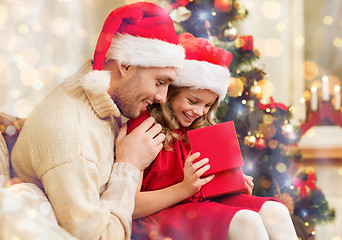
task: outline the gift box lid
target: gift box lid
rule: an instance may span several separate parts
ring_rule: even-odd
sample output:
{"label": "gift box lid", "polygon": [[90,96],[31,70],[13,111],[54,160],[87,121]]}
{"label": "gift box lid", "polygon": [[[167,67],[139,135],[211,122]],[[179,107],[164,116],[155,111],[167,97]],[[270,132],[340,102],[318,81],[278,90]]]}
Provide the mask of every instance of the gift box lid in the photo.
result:
{"label": "gift box lid", "polygon": [[190,130],[187,132],[190,145],[192,153],[200,152],[201,156],[198,160],[205,158],[208,158],[209,160],[210,169],[202,175],[205,176],[228,170],[234,168],[241,167],[244,165],[242,156],[240,148],[233,121],[229,121],[206,127]]}

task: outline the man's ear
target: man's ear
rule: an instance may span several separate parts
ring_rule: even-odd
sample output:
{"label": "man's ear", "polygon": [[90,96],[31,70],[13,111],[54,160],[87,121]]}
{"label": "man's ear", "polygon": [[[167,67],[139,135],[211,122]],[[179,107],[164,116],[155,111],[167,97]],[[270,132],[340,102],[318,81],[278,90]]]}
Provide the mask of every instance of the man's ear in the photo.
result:
{"label": "man's ear", "polygon": [[118,68],[121,75],[121,76],[125,76],[127,73],[130,67],[130,65],[124,64],[120,63],[122,64],[118,64]]}

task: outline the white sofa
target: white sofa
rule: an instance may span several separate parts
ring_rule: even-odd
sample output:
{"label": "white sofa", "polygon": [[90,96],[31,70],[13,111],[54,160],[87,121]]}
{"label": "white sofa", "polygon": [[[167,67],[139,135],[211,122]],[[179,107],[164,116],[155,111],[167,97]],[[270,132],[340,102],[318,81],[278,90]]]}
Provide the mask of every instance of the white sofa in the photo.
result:
{"label": "white sofa", "polygon": [[41,240],[46,239],[59,239],[64,240],[75,239],[69,233],[59,226],[56,217],[50,204],[46,196],[42,190],[35,185],[30,183],[24,183],[14,184],[16,180],[11,178],[11,170],[10,157],[11,151],[23,124],[24,120],[0,112],[0,239],[37,239]]}

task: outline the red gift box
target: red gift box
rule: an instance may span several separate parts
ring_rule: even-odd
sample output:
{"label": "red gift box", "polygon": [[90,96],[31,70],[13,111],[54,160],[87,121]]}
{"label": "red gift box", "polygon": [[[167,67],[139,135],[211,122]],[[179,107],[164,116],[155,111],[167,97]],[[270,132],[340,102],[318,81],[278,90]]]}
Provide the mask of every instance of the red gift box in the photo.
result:
{"label": "red gift box", "polygon": [[199,152],[201,155],[199,159],[208,158],[209,160],[210,169],[201,176],[205,177],[214,173],[215,177],[201,188],[202,197],[205,199],[216,197],[233,193],[245,192],[245,182],[242,170],[244,164],[242,156],[233,121],[229,121],[202,128],[191,130],[188,131],[188,136],[192,152],[192,153]]}

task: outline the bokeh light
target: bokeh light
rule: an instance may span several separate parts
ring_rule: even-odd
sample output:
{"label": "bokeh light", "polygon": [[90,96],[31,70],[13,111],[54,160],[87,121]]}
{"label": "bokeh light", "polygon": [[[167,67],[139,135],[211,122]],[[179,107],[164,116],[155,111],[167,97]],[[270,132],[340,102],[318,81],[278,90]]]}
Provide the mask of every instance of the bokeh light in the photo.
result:
{"label": "bokeh light", "polygon": [[272,124],[274,120],[273,116],[269,114],[265,114],[263,118],[263,122],[266,124]]}
{"label": "bokeh light", "polygon": [[284,163],[280,162],[276,164],[275,168],[276,168],[278,172],[283,173],[287,170],[287,167]]}
{"label": "bokeh light", "polygon": [[305,173],[310,174],[314,174],[315,172],[315,168],[311,166],[309,166],[305,169]]}
{"label": "bokeh light", "polygon": [[342,176],[342,168],[341,166],[338,170],[338,175],[341,176]]}
{"label": "bokeh light", "polygon": [[305,134],[305,136],[309,138],[313,138],[317,135],[315,130],[311,128],[311,129],[308,130]]}
{"label": "bokeh light", "polygon": [[7,21],[8,17],[8,9],[5,7],[1,5],[0,6],[0,25],[5,23]]}
{"label": "bokeh light", "polygon": [[261,91],[261,97],[265,99],[267,99],[273,95],[274,91],[274,87],[272,83],[270,81],[266,80],[262,80],[258,81],[257,85],[260,87]]}
{"label": "bokeh light", "polygon": [[250,0],[246,0],[244,4],[245,8],[248,10],[250,10],[254,8],[255,6],[255,5],[254,1]]}
{"label": "bokeh light", "polygon": [[244,89],[243,79],[239,78],[235,78],[231,77],[230,80],[230,84],[227,91],[228,96],[232,97],[236,97],[241,96],[242,93]]}
{"label": "bokeh light", "polygon": [[37,32],[41,32],[42,30],[42,25],[39,23],[37,22],[33,24],[32,27],[33,31]]}
{"label": "bokeh light", "polygon": [[86,29],[82,28],[80,30],[79,28],[78,35],[82,38],[86,38],[88,35],[88,31]]}
{"label": "bokeh light", "polygon": [[47,67],[41,67],[38,69],[40,78],[39,78],[41,82],[45,85],[49,83],[53,80],[53,74],[51,69]]}
{"label": "bokeh light", "polygon": [[12,126],[8,126],[6,129],[6,134],[10,135],[8,136],[13,136],[16,132],[16,128],[15,127],[11,125]]}
{"label": "bokeh light", "polygon": [[272,139],[268,142],[268,146],[270,149],[274,149],[277,148],[278,144],[278,141],[273,139]]}
{"label": "bokeh light", "polygon": [[27,2],[26,4],[25,1],[13,1],[12,5],[11,13],[12,17],[18,20],[24,19],[26,17],[30,14],[30,9]]}
{"label": "bokeh light", "polygon": [[20,26],[19,24],[18,31],[19,33],[25,35],[23,34],[27,34],[29,32],[29,28],[27,24],[21,24]]}
{"label": "bokeh light", "polygon": [[319,72],[319,68],[317,64],[315,62],[311,61],[305,61],[302,68],[303,77],[307,80],[312,80],[316,78],[317,78]]}
{"label": "bokeh light", "polygon": [[158,239],[159,234],[158,233],[156,230],[151,230],[149,234],[149,238],[152,240]]}
{"label": "bokeh light", "polygon": [[10,96],[14,99],[19,98],[20,97],[22,93],[19,89],[15,88],[14,88],[10,90]]}
{"label": "bokeh light", "polygon": [[264,49],[266,55],[270,57],[279,57],[283,52],[283,45],[279,39],[271,38],[265,42]]}
{"label": "bokeh light", "polygon": [[262,180],[261,184],[262,188],[266,190],[270,188],[271,186],[271,182],[269,180],[265,179],[263,180]]}
{"label": "bokeh light", "polygon": [[30,67],[25,69],[24,69],[21,74],[21,81],[24,85],[31,86],[32,86],[35,81],[39,80],[39,72],[34,68]]}
{"label": "bokeh light", "polygon": [[273,138],[275,135],[277,131],[275,126],[273,124],[269,124],[261,123],[258,127],[258,131],[263,134],[263,138],[267,141]]}
{"label": "bokeh light", "polygon": [[336,76],[331,75],[329,76],[328,77],[329,87],[329,91],[330,93],[334,92],[334,87],[336,86],[340,86],[341,84],[341,83],[338,77]]}
{"label": "bokeh light", "polygon": [[280,23],[276,24],[276,31],[281,32],[283,32],[285,30],[286,26],[284,22],[278,22]]}
{"label": "bokeh light", "polygon": [[305,43],[305,37],[303,36],[298,36],[295,38],[295,42],[297,46],[303,46]]}
{"label": "bokeh light", "polygon": [[326,25],[331,25],[333,22],[333,17],[329,15],[325,16],[323,18],[323,23]]}
{"label": "bokeh light", "polygon": [[57,36],[64,36],[69,32],[70,28],[70,22],[65,18],[63,18],[59,17],[52,21],[51,26],[51,31]]}
{"label": "bokeh light", "polygon": [[22,98],[16,102],[14,107],[16,115],[20,118],[23,118],[27,117],[32,110],[33,108],[33,104],[31,100],[30,99]]}
{"label": "bokeh light", "polygon": [[42,87],[44,86],[42,82],[38,80],[36,80],[33,84],[33,88],[38,91],[44,88]]}
{"label": "bokeh light", "polygon": [[39,53],[36,49],[32,48],[25,48],[22,52],[23,60],[25,61],[27,65],[32,66],[36,65],[38,62],[40,58],[40,54]]}
{"label": "bokeh light", "polygon": [[305,103],[305,101],[309,101],[311,97],[311,92],[308,90],[306,90],[306,92],[305,90],[302,96],[302,97],[304,100],[303,102],[301,99],[301,103]]}
{"label": "bokeh light", "polygon": [[282,9],[280,5],[277,1],[269,0],[264,3],[262,7],[262,13],[265,18],[270,19],[275,19],[280,17],[282,13]]}
{"label": "bokeh light", "polygon": [[338,48],[342,47],[342,38],[338,37],[335,37],[333,40],[333,45],[337,48]]}

